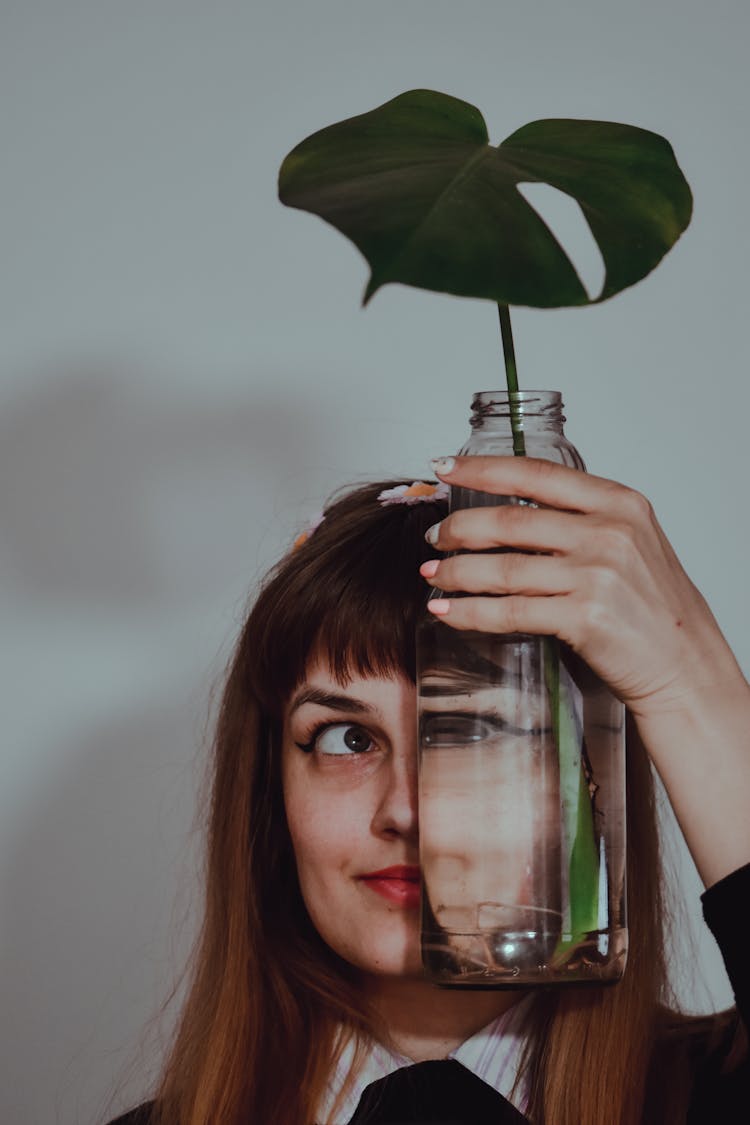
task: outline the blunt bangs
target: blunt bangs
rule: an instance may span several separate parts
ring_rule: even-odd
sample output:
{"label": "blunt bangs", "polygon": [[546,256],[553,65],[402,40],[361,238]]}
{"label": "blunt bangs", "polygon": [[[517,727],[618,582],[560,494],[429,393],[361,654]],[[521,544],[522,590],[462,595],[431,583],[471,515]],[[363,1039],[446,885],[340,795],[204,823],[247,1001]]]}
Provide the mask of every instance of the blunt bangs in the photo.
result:
{"label": "blunt bangs", "polygon": [[247,641],[252,655],[254,690],[264,710],[278,718],[286,701],[302,680],[311,657],[326,659],[335,678],[344,683],[353,675],[401,675],[416,679],[415,631],[431,589],[417,571],[423,561],[440,556],[423,538],[427,529],[447,515],[447,501],[383,505],[376,499],[381,491],[412,481],[385,481],[358,487],[334,499],[325,510],[325,519],[303,544],[285,556],[269,575],[248,621]]}

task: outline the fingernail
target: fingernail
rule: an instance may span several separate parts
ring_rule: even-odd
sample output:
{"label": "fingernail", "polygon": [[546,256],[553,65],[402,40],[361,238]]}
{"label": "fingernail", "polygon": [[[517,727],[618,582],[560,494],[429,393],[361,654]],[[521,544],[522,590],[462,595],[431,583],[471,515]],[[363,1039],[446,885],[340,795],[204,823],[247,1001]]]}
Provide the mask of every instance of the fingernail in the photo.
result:
{"label": "fingernail", "polygon": [[433,578],[438,570],[439,560],[430,560],[423,562],[419,569],[420,573],[424,578],[429,579]]}
{"label": "fingernail", "polygon": [[438,543],[441,521],[429,527],[425,533],[425,539],[430,545],[434,546]]}
{"label": "fingernail", "polygon": [[443,457],[441,458],[432,459],[430,463],[434,472],[438,475],[444,476],[450,474],[453,470],[455,466],[455,457]]}
{"label": "fingernail", "polygon": [[427,602],[427,607],[429,611],[438,616],[444,616],[449,612],[450,606],[450,601],[447,599],[432,599]]}

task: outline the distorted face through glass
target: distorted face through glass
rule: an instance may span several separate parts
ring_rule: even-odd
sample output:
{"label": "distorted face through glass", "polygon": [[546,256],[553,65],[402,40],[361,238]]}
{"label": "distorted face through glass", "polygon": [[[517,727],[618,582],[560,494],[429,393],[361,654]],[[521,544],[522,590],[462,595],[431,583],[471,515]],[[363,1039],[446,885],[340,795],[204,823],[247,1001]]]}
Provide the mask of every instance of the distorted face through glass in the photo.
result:
{"label": "distorted face through glass", "polygon": [[451,647],[452,659],[431,666],[428,644],[420,674],[420,841],[425,894],[424,921],[426,948],[458,957],[467,972],[501,966],[506,955],[515,965],[523,955],[518,944],[522,934],[546,934],[542,944],[553,943],[560,931],[559,903],[550,903],[549,886],[560,881],[550,866],[559,868],[559,786],[547,693],[536,688],[544,676],[542,643],[536,639],[506,640],[479,635],[457,639]]}

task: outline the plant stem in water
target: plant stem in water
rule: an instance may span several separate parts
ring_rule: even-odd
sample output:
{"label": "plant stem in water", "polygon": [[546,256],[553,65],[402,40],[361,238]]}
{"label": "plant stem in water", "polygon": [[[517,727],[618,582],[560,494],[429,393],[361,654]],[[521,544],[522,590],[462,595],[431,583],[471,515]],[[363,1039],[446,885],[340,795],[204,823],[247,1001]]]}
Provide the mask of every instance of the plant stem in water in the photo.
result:
{"label": "plant stem in water", "polygon": [[[599,855],[592,805],[583,768],[583,734],[575,720],[570,678],[561,683],[561,656],[558,638],[554,636],[543,637],[544,677],[549,698],[554,740],[558,756],[561,790],[567,796],[563,803],[563,837],[565,852],[563,861],[567,869],[568,902],[562,905],[567,934],[558,945],[556,955],[564,960],[566,952],[587,933],[596,929],[598,912]],[[509,308],[506,304],[498,303],[507,384],[514,456],[526,456],[516,363]]]}
{"label": "plant stem in water", "polygon": [[525,456],[525,447],[521,409],[518,400],[513,397],[519,394],[516,363],[509,308],[506,304],[498,303],[498,307],[508,392],[514,456]]}

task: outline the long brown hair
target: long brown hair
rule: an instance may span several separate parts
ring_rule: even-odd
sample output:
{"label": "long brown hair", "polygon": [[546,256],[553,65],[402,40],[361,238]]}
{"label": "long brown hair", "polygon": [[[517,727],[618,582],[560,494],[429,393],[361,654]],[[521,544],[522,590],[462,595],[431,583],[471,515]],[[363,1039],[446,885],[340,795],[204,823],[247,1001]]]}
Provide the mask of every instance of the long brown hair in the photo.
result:
{"label": "long brown hair", "polygon": [[[447,514],[444,502],[383,506],[376,500],[381,490],[403,482],[385,481],[358,487],[331,502],[317,531],[270,572],[250,613],[230,665],[214,743],[212,792],[209,819],[204,923],[195,955],[191,986],[157,1096],[156,1112],[159,1125],[309,1125],[339,1045],[338,1027],[369,1034],[378,1031],[364,1003],[357,972],[329,949],[314,930],[302,901],[282,801],[279,754],[281,712],[314,650],[327,658],[336,676],[400,673],[415,677],[414,635],[428,593],[417,566],[435,554],[423,539],[426,528]],[[538,997],[531,1014],[527,1065],[532,1087],[531,1120],[552,1125],[637,1125],[641,1118],[649,1064],[665,994],[660,873],[653,784],[647,755],[632,731],[629,758],[628,845],[630,950],[626,978],[614,988],[559,991]]]}

